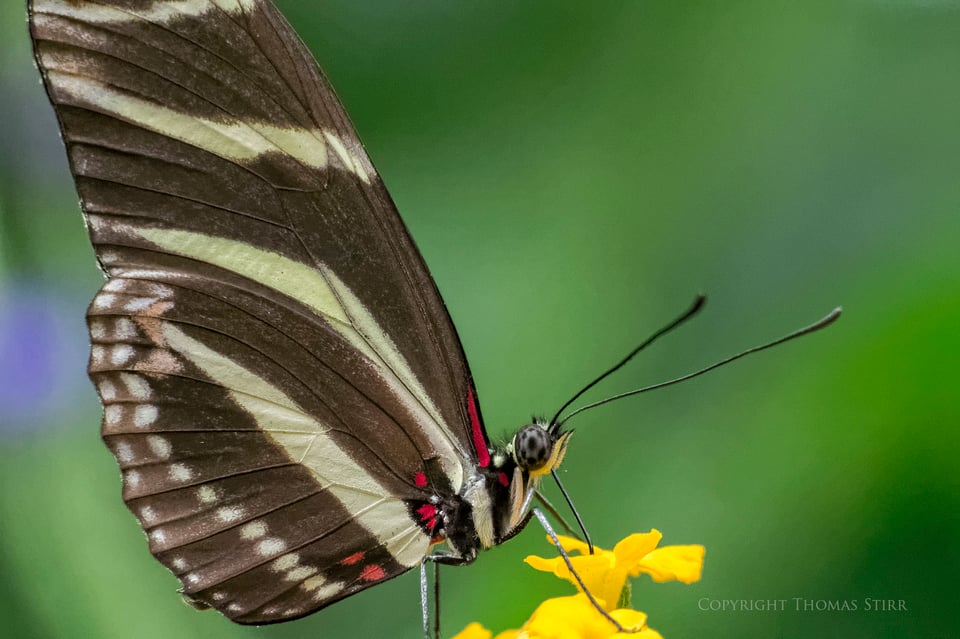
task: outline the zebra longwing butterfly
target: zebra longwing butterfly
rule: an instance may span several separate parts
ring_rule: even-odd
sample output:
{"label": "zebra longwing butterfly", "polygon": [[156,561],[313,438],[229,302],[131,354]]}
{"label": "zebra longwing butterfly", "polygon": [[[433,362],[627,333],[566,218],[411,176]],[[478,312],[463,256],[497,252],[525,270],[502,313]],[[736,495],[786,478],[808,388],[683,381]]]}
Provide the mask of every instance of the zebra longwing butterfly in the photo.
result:
{"label": "zebra longwing butterfly", "polygon": [[146,532],[152,554],[179,578],[186,598],[246,625],[295,619],[417,566],[439,541],[447,541],[447,563],[464,563],[523,528],[533,488],[562,458],[570,434],[544,424],[528,424],[506,447],[494,448],[486,435],[465,355],[437,288],[331,87],[297,35],[270,0],[31,0],[29,13],[35,56],[61,129],[92,244],[107,280],[89,306],[90,374],[104,406],[102,436],[123,472],[123,498]]}

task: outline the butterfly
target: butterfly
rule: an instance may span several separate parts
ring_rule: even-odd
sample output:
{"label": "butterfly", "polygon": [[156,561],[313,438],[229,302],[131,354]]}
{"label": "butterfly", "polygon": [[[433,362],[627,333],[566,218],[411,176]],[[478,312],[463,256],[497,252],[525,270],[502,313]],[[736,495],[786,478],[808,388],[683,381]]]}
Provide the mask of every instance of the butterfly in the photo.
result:
{"label": "butterfly", "polygon": [[[145,530],[151,553],[181,581],[184,598],[199,608],[214,608],[240,624],[265,624],[299,618],[430,561],[469,564],[479,553],[516,535],[537,511],[530,506],[541,480],[560,466],[571,435],[557,418],[526,424],[503,446],[489,439],[464,351],[437,287],[330,84],[291,26],[269,0],[31,0],[28,11],[36,61],[56,113],[92,245],[106,279],[86,314],[91,342],[89,373],[103,403],[102,438],[120,464],[123,499]],[[632,357],[644,344],[584,391]],[[698,310],[701,299],[678,322]]]}
{"label": "butterfly", "polygon": [[570,433],[531,423],[505,449],[490,445],[463,349],[436,286],[340,103],[311,55],[276,7],[266,0],[115,1],[35,0],[30,4],[30,27],[38,66],[57,115],[93,248],[107,280],[87,310],[91,345],[89,373],[104,406],[101,436],[121,466],[124,500],[144,528],[152,554],[181,580],[183,595],[197,606],[215,608],[237,623],[262,624],[297,618],[414,568],[444,539],[446,563],[465,563],[514,534],[526,522],[525,498],[563,456]]}

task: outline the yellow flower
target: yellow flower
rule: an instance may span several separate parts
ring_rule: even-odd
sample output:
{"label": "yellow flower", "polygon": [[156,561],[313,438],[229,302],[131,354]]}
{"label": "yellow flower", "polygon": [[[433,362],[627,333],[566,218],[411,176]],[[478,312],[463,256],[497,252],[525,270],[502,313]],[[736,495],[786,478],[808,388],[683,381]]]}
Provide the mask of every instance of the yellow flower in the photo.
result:
{"label": "yellow flower", "polygon": [[[582,592],[575,595],[548,599],[540,604],[521,629],[501,632],[493,639],[607,639],[632,637],[636,639],[662,639],[660,634],[646,625],[647,616],[642,612],[617,606],[630,598],[624,596],[627,577],[648,574],[658,583],[675,579],[688,584],[700,579],[705,548],[698,545],[657,547],[662,536],[656,529],[646,533],[633,534],[619,542],[612,551],[595,547],[593,555],[588,554],[588,545],[576,539],[560,536],[561,544],[568,553],[580,553],[569,558],[593,597],[627,632],[621,633],[599,613]],[[530,555],[524,561],[536,569],[549,572],[578,586],[561,556],[550,560]],[[493,633],[474,621],[453,639],[491,639]]]}
{"label": "yellow flower", "polygon": [[[609,639],[631,637],[638,639],[663,639],[660,634],[646,626],[646,615],[638,611],[627,609],[619,609],[611,611],[611,615],[624,629],[634,631],[627,633],[620,633],[608,620],[601,616],[583,594],[547,599],[537,608],[521,629],[504,631],[497,635],[494,639]],[[492,633],[474,621],[452,639],[491,639]]]}
{"label": "yellow flower", "polygon": [[[628,576],[635,577],[641,574],[649,574],[655,582],[677,580],[687,584],[700,580],[705,548],[699,545],[668,546],[657,548],[663,534],[654,528],[648,533],[635,533],[622,540],[610,551],[595,546],[593,555],[588,554],[588,547],[586,543],[571,537],[559,536],[561,544],[568,553],[577,552],[581,554],[570,557],[571,563],[591,594],[596,598],[604,600],[607,611],[618,604]],[[536,569],[554,574],[558,577],[569,581],[579,588],[575,578],[571,575],[562,557],[547,559],[529,555],[524,561]]]}
{"label": "yellow flower", "polygon": [[476,622],[471,622],[459,633],[453,639],[491,639],[492,635],[492,632],[486,629],[480,624]]}

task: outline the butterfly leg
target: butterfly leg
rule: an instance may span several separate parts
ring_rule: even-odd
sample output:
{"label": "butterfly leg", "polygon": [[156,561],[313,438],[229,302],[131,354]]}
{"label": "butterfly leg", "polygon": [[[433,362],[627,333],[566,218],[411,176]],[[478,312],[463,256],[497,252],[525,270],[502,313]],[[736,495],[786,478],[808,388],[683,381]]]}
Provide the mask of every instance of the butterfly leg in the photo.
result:
{"label": "butterfly leg", "polygon": [[[427,555],[421,560],[420,567],[420,586],[422,619],[424,635],[424,639],[439,639],[440,612],[439,605],[439,563],[435,561],[431,561]],[[435,614],[435,620],[432,635],[430,630],[429,596],[428,579],[426,567],[428,560],[433,566],[433,576],[434,590],[433,595]]]}
{"label": "butterfly leg", "polygon": [[[439,550],[429,555],[424,556],[420,563],[420,586],[422,619],[425,639],[440,639],[440,605],[439,564],[454,565],[466,565],[472,563],[477,558],[477,553],[474,548],[471,553],[461,554],[448,550]],[[431,631],[430,625],[429,604],[430,597],[426,565],[430,562],[433,566],[433,579],[434,623]]]}

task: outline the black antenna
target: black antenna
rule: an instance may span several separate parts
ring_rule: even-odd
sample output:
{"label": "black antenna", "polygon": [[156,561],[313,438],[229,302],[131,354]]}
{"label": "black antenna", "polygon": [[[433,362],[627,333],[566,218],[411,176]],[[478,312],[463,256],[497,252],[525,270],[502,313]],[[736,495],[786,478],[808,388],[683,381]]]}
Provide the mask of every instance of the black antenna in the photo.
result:
{"label": "black antenna", "polygon": [[[574,516],[580,529],[584,536],[584,541],[587,543],[590,556],[594,554],[594,548],[591,538],[579,513],[561,481],[555,467],[551,470],[551,474],[567,504]],[[565,524],[561,518],[561,522]]]}
{"label": "black antenna", "polygon": [[[750,348],[699,370],[674,379],[619,394],[582,406],[566,416],[563,421],[557,424],[557,429],[579,413],[619,399],[675,384],[698,376],[748,355],[773,347],[802,336],[819,330],[828,326],[838,319],[842,311],[842,307],[837,307],[826,316],[814,323],[768,343]],[[626,362],[621,363],[603,376],[614,370]],[[655,337],[665,331],[660,331]],[[674,326],[670,325],[666,330]]]}
{"label": "black antenna", "polygon": [[[638,346],[619,362],[589,383],[561,406],[550,422],[550,431],[556,431],[561,424],[558,420],[562,412],[581,396],[601,381],[624,366],[638,353],[659,338],[684,322],[701,310],[707,300],[703,294],[698,294],[689,309],[670,323],[657,331]],[[564,421],[569,419],[569,415]]]}

